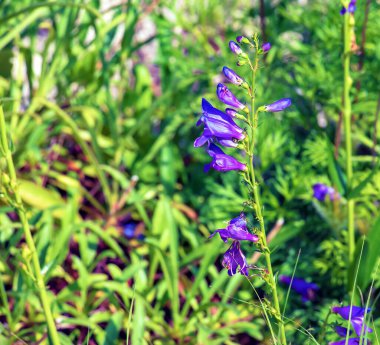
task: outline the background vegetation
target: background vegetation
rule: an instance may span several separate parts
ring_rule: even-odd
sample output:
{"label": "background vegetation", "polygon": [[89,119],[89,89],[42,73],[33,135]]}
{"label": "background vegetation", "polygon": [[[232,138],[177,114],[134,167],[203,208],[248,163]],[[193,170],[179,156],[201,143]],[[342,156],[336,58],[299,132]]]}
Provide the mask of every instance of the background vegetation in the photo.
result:
{"label": "background vegetation", "polygon": [[[250,1],[169,1],[50,1],[44,2],[3,0],[0,4],[0,94],[21,195],[37,248],[38,257],[62,344],[269,344],[268,330],[249,281],[241,276],[229,277],[221,265],[221,254],[225,248],[218,240],[207,240],[209,234],[242,211],[245,191],[236,174],[203,173],[203,166],[210,158],[201,150],[193,149],[193,141],[201,133],[195,126],[203,96],[216,104],[215,85],[222,80],[220,72],[224,64],[233,68],[234,59],[228,48],[228,41],[240,34],[259,32],[263,40],[271,42],[272,47],[260,71],[257,89],[261,105],[285,97],[292,97],[293,105],[289,111],[262,116],[255,163],[263,176],[260,186],[267,225],[281,229],[271,242],[276,273],[291,275],[299,255],[296,275],[320,285],[316,300],[304,303],[298,295],[291,293],[286,312],[288,338],[295,344],[308,344],[307,328],[323,344],[336,339],[333,328],[323,326],[331,305],[349,304],[349,292],[356,272],[355,265],[347,267],[346,198],[344,167],[345,154],[339,128],[343,90],[341,5],[339,1],[316,0]],[[357,257],[366,237],[357,283],[365,302],[369,295],[373,309],[370,324],[380,335],[380,321],[376,298],[380,288],[380,271],[371,275],[376,263],[380,241],[380,173],[376,161],[379,154],[380,10],[378,0],[357,2],[352,76],[354,172],[356,207]],[[47,331],[31,267],[31,255],[16,209],[4,157],[0,161],[0,269],[1,275],[0,344],[48,344]],[[336,187],[343,198],[334,202],[313,200],[312,185],[319,182]],[[252,277],[251,281],[261,296],[265,294],[260,280]],[[254,247],[244,244],[252,264]],[[281,297],[285,299],[287,287],[281,286]],[[338,317],[331,316],[328,321],[331,326]],[[368,289],[373,277],[374,289]]]}

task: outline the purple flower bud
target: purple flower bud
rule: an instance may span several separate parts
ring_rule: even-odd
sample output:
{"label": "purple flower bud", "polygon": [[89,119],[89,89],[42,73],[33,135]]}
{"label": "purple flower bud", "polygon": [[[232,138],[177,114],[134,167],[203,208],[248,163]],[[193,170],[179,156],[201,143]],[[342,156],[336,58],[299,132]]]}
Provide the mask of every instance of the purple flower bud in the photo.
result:
{"label": "purple flower bud", "polygon": [[224,84],[220,83],[219,83],[217,87],[217,95],[220,101],[221,101],[227,105],[240,109],[244,109],[246,106],[239,101],[234,95]]}
{"label": "purple flower bud", "polygon": [[346,13],[351,13],[353,14],[356,10],[356,0],[351,0],[347,8],[346,8],[343,6],[340,12],[341,15],[344,15]]}
{"label": "purple flower bud", "polygon": [[241,42],[244,37],[245,36],[240,35],[242,36],[237,36],[236,39],[237,42],[240,43],[241,43]]}
{"label": "purple flower bud", "polygon": [[217,146],[213,144],[210,144],[207,151],[212,158],[212,162],[204,166],[204,171],[207,172],[212,168],[218,171],[224,172],[234,170],[239,170],[244,171],[247,169],[246,165],[238,161],[233,157],[226,154]]}
{"label": "purple flower bud", "polygon": [[236,42],[232,41],[230,41],[229,44],[230,49],[234,54],[239,55],[243,53],[242,49],[240,47]]}
{"label": "purple flower bud", "polygon": [[365,313],[369,313],[371,309],[369,308],[366,309],[361,307],[355,306],[346,306],[342,307],[333,307],[331,312],[339,314],[343,319],[348,320],[350,319],[350,309],[351,311],[351,324],[355,332],[358,336],[361,336],[362,331],[362,327],[365,335],[368,332],[372,332],[373,330],[364,324],[364,328],[363,326]]}
{"label": "purple flower bud", "polygon": [[267,52],[271,49],[271,45],[268,41],[266,44],[265,42],[262,46],[262,48],[263,52]]}
{"label": "purple flower bud", "polygon": [[318,285],[317,285],[313,283],[306,282],[305,280],[301,278],[293,277],[293,282],[290,276],[287,276],[283,275],[278,278],[283,283],[290,285],[290,283],[292,283],[291,288],[292,289],[296,292],[302,296],[303,303],[310,300],[314,300],[315,298],[316,293],[319,289]]}
{"label": "purple flower bud", "polygon": [[266,105],[264,109],[269,112],[277,112],[282,111],[290,106],[291,106],[291,99],[289,98],[283,98],[285,99],[281,99],[269,105]]}
{"label": "purple flower bud", "polygon": [[241,213],[240,216],[233,219],[229,222],[227,227],[223,229],[219,229],[212,233],[209,238],[211,238],[218,233],[223,241],[227,243],[228,238],[235,240],[245,240],[253,242],[258,242],[258,236],[249,232],[247,226],[247,222],[244,213]]}
{"label": "purple flower bud", "polygon": [[243,275],[248,276],[249,272],[248,271],[248,265],[245,257],[241,250],[239,241],[234,241],[230,247],[225,253],[222,263],[223,266],[228,269],[228,275],[232,276],[239,272]]}
{"label": "purple flower bud", "polygon": [[313,197],[322,202],[324,201],[327,195],[329,195],[331,201],[339,198],[340,197],[338,193],[335,190],[335,189],[326,185],[321,183],[317,183],[312,186],[313,190]]}
{"label": "purple flower bud", "polygon": [[232,83],[237,85],[241,85],[245,82],[243,78],[238,75],[231,69],[225,66],[223,68],[223,72],[226,78]]}
{"label": "purple flower bud", "polygon": [[236,40],[239,44],[241,43],[245,43],[249,44],[250,42],[248,38],[244,36],[238,36],[237,35]]}
{"label": "purple flower bud", "polygon": [[238,112],[234,109],[230,108],[226,108],[225,111],[226,114],[232,117],[235,117],[237,113]]}

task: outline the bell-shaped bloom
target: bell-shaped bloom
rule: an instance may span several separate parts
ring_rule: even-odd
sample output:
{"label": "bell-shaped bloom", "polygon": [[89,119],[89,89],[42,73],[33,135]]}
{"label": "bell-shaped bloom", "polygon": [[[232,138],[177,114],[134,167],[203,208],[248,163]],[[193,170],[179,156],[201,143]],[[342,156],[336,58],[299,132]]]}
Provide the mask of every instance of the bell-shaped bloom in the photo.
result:
{"label": "bell-shaped bloom", "polygon": [[241,85],[245,82],[243,78],[238,75],[231,69],[225,66],[223,68],[223,72],[226,78],[232,83],[236,85]]}
{"label": "bell-shaped bloom", "polygon": [[268,42],[267,42],[263,44],[262,47],[263,52],[268,52],[271,48],[271,44]]}
{"label": "bell-shaped bloom", "polygon": [[367,312],[365,308],[364,308],[356,306],[346,306],[342,307],[333,307],[331,312],[339,314],[343,319],[348,320],[350,319],[350,308],[351,310],[351,324],[355,332],[360,337],[362,333],[362,329],[363,329],[364,335],[369,332],[369,333],[373,331],[373,330],[364,324],[364,316],[366,312],[369,313],[371,308],[367,308]]}
{"label": "bell-shaped bloom", "polygon": [[315,299],[316,293],[319,289],[318,285],[314,283],[310,283],[301,278],[293,277],[293,281],[290,276],[280,275],[279,280],[283,283],[289,285],[291,284],[291,289],[293,290],[302,296],[302,301],[304,302]]}
{"label": "bell-shaped bloom", "polygon": [[226,147],[237,147],[238,143],[236,140],[232,139],[227,139],[213,136],[212,132],[207,128],[205,128],[201,136],[197,138],[194,142],[194,147],[200,147],[206,144],[206,143],[210,144],[215,141]]}
{"label": "bell-shaped bloom", "polygon": [[227,105],[240,109],[244,109],[246,106],[239,101],[235,96],[224,84],[220,83],[219,83],[217,87],[217,92],[216,92],[219,99],[221,101]]}
{"label": "bell-shaped bloom", "polygon": [[327,195],[330,197],[330,200],[334,200],[339,198],[339,193],[336,192],[335,189],[326,185],[321,183],[317,183],[312,186],[313,190],[313,197],[322,202],[324,201]]}
{"label": "bell-shaped bloom", "polygon": [[249,232],[247,226],[247,222],[244,213],[241,213],[240,216],[233,219],[228,223],[227,227],[223,229],[219,229],[212,233],[209,238],[211,238],[218,233],[223,241],[227,243],[229,238],[236,240],[245,240],[253,242],[258,242],[258,236]]}
{"label": "bell-shaped bloom", "polygon": [[223,266],[228,269],[228,275],[232,276],[239,272],[243,275],[248,276],[249,272],[248,271],[248,265],[245,257],[241,250],[239,241],[234,241],[228,250],[225,252],[222,263]]}
{"label": "bell-shaped bloom", "polygon": [[240,162],[233,157],[226,154],[217,146],[214,144],[210,144],[207,151],[212,158],[212,162],[204,166],[204,171],[207,172],[212,168],[218,171],[224,172],[234,170],[239,170],[244,171],[247,169],[246,165]]}
{"label": "bell-shaped bloom", "polygon": [[202,146],[208,139],[205,137],[214,137],[219,140],[226,140],[230,142],[230,145],[224,145],[227,146],[237,146],[232,144],[234,140],[241,140],[245,138],[244,130],[238,126],[232,119],[230,116],[215,108],[206,100],[202,98],[202,104],[203,112],[200,118],[197,123],[197,125],[204,123],[206,131],[202,137],[197,139],[193,146],[197,147]]}
{"label": "bell-shaped bloom", "polygon": [[272,112],[277,112],[282,111],[292,105],[291,100],[290,98],[283,98],[271,104],[264,106],[265,111]]}
{"label": "bell-shaped bloom", "polygon": [[242,49],[240,47],[236,42],[232,41],[230,41],[229,44],[230,49],[234,54],[239,55],[243,53]]}

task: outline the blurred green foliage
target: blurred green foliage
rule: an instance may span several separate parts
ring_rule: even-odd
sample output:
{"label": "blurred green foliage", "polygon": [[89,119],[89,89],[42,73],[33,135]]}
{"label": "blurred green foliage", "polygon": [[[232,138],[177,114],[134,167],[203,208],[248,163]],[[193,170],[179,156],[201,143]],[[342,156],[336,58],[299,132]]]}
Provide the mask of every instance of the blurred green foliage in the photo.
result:
{"label": "blurred green foliage", "polygon": [[[203,173],[202,168],[210,159],[202,150],[193,149],[193,141],[200,133],[194,124],[200,112],[200,99],[205,96],[217,106],[214,90],[224,65],[232,66],[233,59],[226,43],[237,35],[258,32],[273,46],[260,70],[257,91],[259,105],[291,96],[294,105],[289,111],[261,117],[255,165],[260,170],[265,217],[270,229],[281,218],[285,222],[271,244],[276,272],[291,275],[300,249],[301,253],[296,275],[315,282],[321,287],[317,300],[303,304],[299,296],[291,294],[287,314],[289,339],[295,344],[311,343],[303,329],[308,329],[317,339],[330,306],[347,300],[345,203],[350,191],[344,185],[344,151],[336,139],[342,95],[342,24],[339,1],[314,0],[258,1],[100,1],[4,1],[0,5],[0,94],[4,108],[23,199],[26,205],[62,344],[268,344],[268,331],[250,284],[240,276],[230,278],[220,264],[223,247],[216,239],[206,241],[210,233],[243,210],[245,190],[236,174]],[[360,1],[355,15],[356,51],[353,57],[353,117],[355,197],[357,235],[368,237],[358,284],[365,297],[378,258],[380,174],[374,163],[380,151],[378,128],[380,61],[380,10],[376,1],[370,1],[366,20],[366,1]],[[1,344],[47,343],[44,320],[34,284],[29,280],[30,258],[19,222],[5,195],[5,162],[0,158],[0,200]],[[335,186],[343,197],[337,202],[319,202],[312,199],[312,185],[319,182]],[[378,270],[371,300],[375,300],[380,287]],[[261,281],[253,276],[252,282],[261,294]],[[331,328],[327,328],[327,341],[335,339]],[[244,243],[245,252],[253,254],[254,248]],[[350,270],[351,278],[357,269],[354,264]],[[335,156],[334,145],[340,146]],[[375,307],[374,318],[380,314]]]}

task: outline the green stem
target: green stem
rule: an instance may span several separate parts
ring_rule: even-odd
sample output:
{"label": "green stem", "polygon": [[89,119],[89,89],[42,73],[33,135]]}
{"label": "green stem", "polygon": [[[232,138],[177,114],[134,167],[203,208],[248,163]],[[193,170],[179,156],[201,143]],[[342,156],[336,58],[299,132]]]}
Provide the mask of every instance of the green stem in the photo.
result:
{"label": "green stem", "polygon": [[[344,57],[343,61],[344,69],[344,80],[343,103],[344,126],[346,155],[346,167],[347,189],[349,191],[352,187],[353,168],[352,165],[352,150],[351,127],[351,113],[350,90],[352,83],[350,75],[350,63],[351,29],[350,21],[352,16],[347,12],[344,16]],[[353,260],[355,248],[354,210],[354,200],[349,198],[347,205],[347,216],[348,238],[348,254],[349,266]]]}
{"label": "green stem", "polygon": [[[255,206],[256,216],[260,225],[260,236],[267,268],[269,275],[269,282],[272,294],[274,306],[277,315],[276,316],[279,322],[279,331],[282,345],[286,345],[287,344],[284,324],[282,319],[275,278],[273,272],[270,253],[267,243],[264,219],[262,213],[262,209],[258,184],[256,180],[253,164],[253,156],[255,137],[258,126],[258,113],[255,109],[255,87],[256,75],[258,67],[258,54],[256,53],[254,67],[250,62],[250,64],[252,71],[251,100],[251,111],[248,120],[251,130],[251,135],[248,146],[249,147],[247,167],[248,165],[248,179],[253,191],[253,195]],[[258,51],[259,46],[257,41],[255,41],[256,45],[256,52]]]}
{"label": "green stem", "polygon": [[11,186],[15,201],[15,206],[23,228],[27,245],[31,253],[32,261],[35,277],[34,276],[41,302],[49,332],[50,338],[53,345],[59,345],[60,343],[57,331],[52,313],[50,309],[51,302],[48,297],[46,288],[41,271],[38,255],[28,222],[26,214],[18,187],[16,172],[11,152],[9,149],[6,133],[4,115],[2,107],[0,105],[0,142],[6,161],[10,179],[10,186]]}

